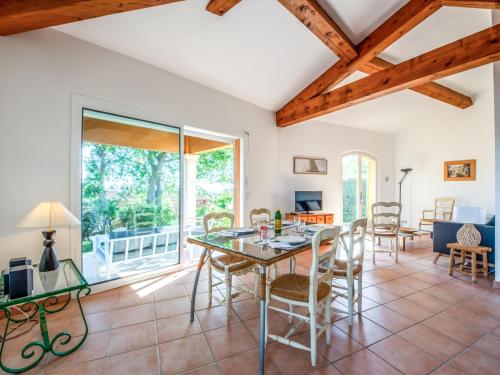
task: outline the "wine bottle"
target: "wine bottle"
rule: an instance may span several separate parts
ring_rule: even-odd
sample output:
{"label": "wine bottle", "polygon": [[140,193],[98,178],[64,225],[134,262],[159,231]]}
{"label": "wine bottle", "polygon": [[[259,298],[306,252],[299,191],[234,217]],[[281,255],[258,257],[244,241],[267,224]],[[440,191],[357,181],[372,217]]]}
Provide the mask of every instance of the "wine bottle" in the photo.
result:
{"label": "wine bottle", "polygon": [[275,233],[277,234],[281,234],[282,226],[282,218],[280,210],[276,210],[275,216],[274,219],[274,225]]}

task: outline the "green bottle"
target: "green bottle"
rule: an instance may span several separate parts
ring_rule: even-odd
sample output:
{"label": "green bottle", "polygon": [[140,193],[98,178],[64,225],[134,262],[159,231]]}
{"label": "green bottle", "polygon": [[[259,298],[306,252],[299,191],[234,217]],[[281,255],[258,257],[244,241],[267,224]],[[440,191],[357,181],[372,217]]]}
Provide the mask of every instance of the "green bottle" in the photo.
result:
{"label": "green bottle", "polygon": [[275,216],[274,219],[274,225],[275,233],[277,234],[281,234],[282,226],[282,218],[280,210],[276,210]]}

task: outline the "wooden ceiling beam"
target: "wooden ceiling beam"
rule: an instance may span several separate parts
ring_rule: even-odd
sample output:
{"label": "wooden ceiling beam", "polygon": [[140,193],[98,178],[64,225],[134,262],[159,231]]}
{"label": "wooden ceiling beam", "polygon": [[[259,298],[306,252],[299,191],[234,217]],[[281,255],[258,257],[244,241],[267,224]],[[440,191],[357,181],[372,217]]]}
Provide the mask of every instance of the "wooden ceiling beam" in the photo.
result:
{"label": "wooden ceiling beam", "polygon": [[[463,109],[470,107],[473,103],[472,99],[468,96],[460,93],[440,84],[434,82],[430,82],[425,84],[409,88],[410,90],[457,107]],[[361,71],[367,74],[373,74],[394,66],[395,65],[377,57],[360,68]]]}
{"label": "wooden ceiling beam", "polygon": [[206,7],[206,10],[220,16],[222,16],[230,10],[242,0],[210,0]]}
{"label": "wooden ceiling beam", "polygon": [[358,54],[354,45],[339,26],[333,21],[322,7],[318,4],[316,0],[277,0],[313,33],[331,50],[338,56],[348,61],[354,59]]}
{"label": "wooden ceiling beam", "polygon": [[6,36],[24,32],[83,20],[156,6],[167,4],[183,0],[2,0],[0,3],[0,36]]}
{"label": "wooden ceiling beam", "polygon": [[405,89],[425,84],[435,80],[489,63],[500,60],[500,24],[466,37],[429,52],[386,69],[322,95],[318,96],[285,111],[280,111],[276,114],[277,126],[282,127],[292,125],[302,121],[329,113],[382,96]]}
{"label": "wooden ceiling beam", "polygon": [[315,80],[279,110],[282,111],[288,109],[301,102],[328,91],[371,60],[378,54],[436,11],[442,6],[440,0],[412,0],[397,11],[376,29],[357,46],[358,55],[354,60],[350,61],[342,58],[338,61]]}
{"label": "wooden ceiling beam", "polygon": [[465,7],[473,8],[496,9],[500,9],[500,0],[480,0],[474,1],[476,0],[441,0],[442,5],[446,6]]}

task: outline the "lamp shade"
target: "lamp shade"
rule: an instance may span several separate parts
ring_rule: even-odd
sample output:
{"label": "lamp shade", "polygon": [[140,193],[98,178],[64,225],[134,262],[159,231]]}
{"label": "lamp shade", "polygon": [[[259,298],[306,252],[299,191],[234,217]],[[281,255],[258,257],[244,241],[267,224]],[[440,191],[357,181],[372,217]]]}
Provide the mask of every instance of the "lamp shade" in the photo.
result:
{"label": "lamp shade", "polygon": [[41,202],[22,219],[17,225],[17,227],[24,228],[46,228],[51,229],[55,227],[60,227],[76,225],[80,224],[80,222],[64,205],[59,202]]}

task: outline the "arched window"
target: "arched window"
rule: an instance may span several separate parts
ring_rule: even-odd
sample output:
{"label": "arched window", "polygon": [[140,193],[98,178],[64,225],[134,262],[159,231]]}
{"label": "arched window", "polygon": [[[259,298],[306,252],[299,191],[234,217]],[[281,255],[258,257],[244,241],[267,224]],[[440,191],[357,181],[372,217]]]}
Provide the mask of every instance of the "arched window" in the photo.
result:
{"label": "arched window", "polygon": [[377,175],[377,162],[373,156],[360,152],[354,152],[343,155],[342,160],[343,207],[343,222],[348,223],[358,218],[371,216],[371,205],[376,201]]}

